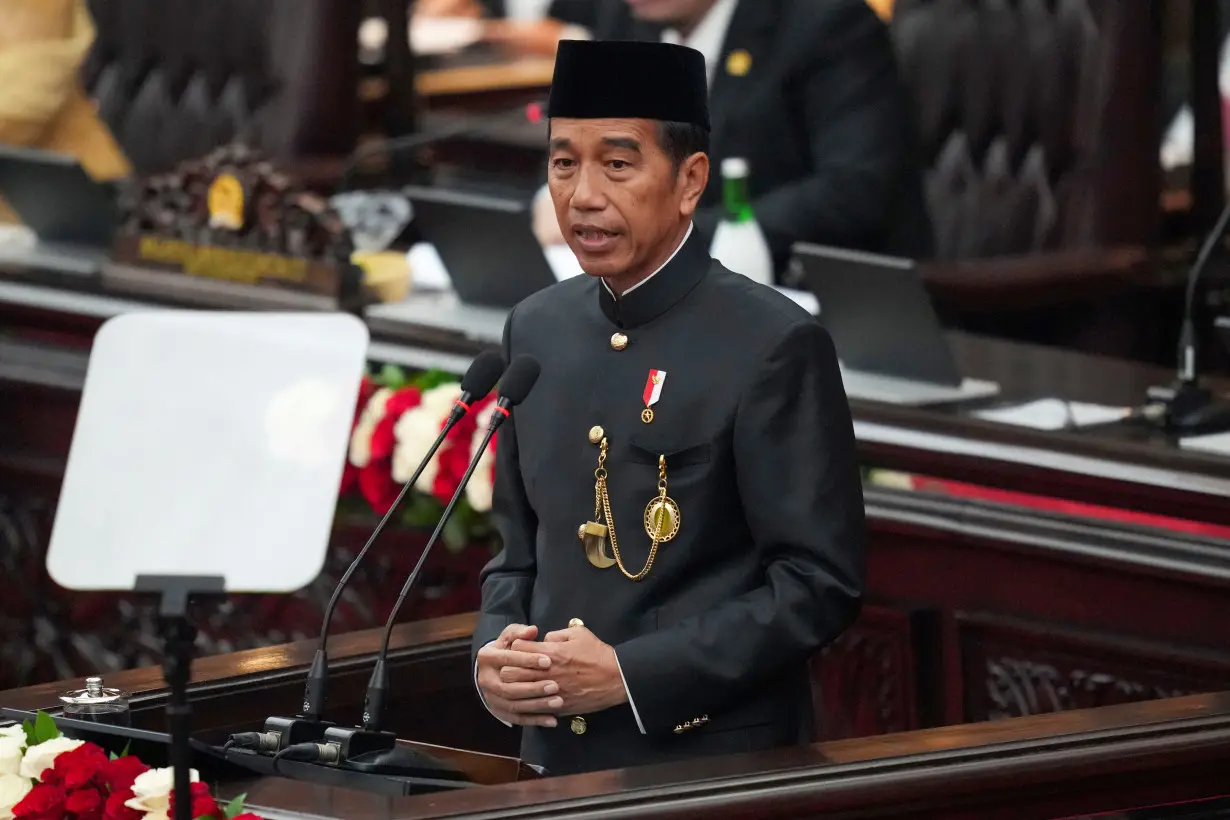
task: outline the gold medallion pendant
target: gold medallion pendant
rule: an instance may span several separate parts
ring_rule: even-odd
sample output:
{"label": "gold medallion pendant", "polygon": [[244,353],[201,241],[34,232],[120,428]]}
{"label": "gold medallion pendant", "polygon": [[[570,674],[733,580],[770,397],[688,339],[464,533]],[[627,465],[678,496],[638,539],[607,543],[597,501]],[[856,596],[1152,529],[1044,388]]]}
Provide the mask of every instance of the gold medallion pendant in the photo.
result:
{"label": "gold medallion pendant", "polygon": [[659,543],[666,543],[673,539],[679,531],[681,516],[678,506],[670,497],[658,497],[651,501],[645,509],[645,529],[650,538],[655,540]]}

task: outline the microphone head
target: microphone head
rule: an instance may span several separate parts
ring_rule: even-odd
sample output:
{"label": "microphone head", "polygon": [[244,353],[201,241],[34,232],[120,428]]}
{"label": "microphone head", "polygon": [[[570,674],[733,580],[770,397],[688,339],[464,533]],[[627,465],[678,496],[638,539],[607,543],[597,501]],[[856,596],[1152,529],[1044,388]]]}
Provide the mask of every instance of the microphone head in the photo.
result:
{"label": "microphone head", "polygon": [[484,351],[477,356],[471,364],[461,382],[461,390],[476,400],[485,397],[493,389],[505,370],[503,357],[496,351]]}
{"label": "microphone head", "polygon": [[520,404],[528,395],[534,386],[540,374],[540,363],[531,356],[522,354],[514,357],[503,377],[500,384],[500,396],[502,403],[508,406],[514,406]]}

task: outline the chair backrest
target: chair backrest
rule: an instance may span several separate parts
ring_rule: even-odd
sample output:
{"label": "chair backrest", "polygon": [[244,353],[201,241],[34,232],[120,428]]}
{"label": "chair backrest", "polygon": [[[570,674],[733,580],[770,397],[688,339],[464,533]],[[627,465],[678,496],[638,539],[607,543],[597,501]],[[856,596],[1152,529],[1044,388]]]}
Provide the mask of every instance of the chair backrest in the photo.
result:
{"label": "chair backrest", "polygon": [[100,114],[139,173],[159,172],[238,138],[275,158],[341,155],[353,149],[359,122],[357,33],[363,4],[352,0],[88,0],[98,33],[81,71],[85,88],[97,103]]}
{"label": "chair backrest", "polygon": [[904,72],[913,91],[928,167],[928,197],[941,258],[971,258],[1154,241],[1158,227],[1160,186],[1158,93],[1159,49],[1154,26],[1155,3],[1100,2],[1096,0],[897,0],[891,25]]}

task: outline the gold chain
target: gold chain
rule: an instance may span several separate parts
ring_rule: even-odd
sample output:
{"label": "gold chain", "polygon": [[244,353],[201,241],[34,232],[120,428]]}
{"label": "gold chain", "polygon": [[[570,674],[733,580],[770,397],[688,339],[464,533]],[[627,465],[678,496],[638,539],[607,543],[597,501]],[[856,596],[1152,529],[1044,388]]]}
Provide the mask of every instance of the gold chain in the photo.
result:
{"label": "gold chain", "polygon": [[[623,564],[618,545],[613,518],[611,512],[606,480],[608,475],[605,466],[608,443],[604,437],[601,445],[598,466],[595,472],[596,486],[596,501],[600,499],[615,560],[621,572],[632,581],[639,581],[646,577],[652,567],[659,544],[659,537],[654,534],[650,552],[644,567],[639,573],[633,574],[628,571]],[[659,493],[661,498],[665,498],[665,487],[664,460],[660,465]]]}

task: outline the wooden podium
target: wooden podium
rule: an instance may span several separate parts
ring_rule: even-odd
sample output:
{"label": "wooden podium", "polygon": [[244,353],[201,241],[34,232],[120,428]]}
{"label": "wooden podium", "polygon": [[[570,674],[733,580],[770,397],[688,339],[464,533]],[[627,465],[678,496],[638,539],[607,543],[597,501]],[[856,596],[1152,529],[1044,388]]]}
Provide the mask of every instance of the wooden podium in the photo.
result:
{"label": "wooden podium", "polygon": [[[251,776],[217,784],[224,797],[247,793],[250,810],[277,817],[400,818],[696,818],[773,818],[893,816],[899,818],[1063,818],[1181,802],[1194,804],[1184,817],[1216,817],[1230,805],[1213,800],[1229,793],[1224,774],[1230,764],[1230,694],[1212,694],[824,743],[800,748],[545,779],[515,757],[517,735],[488,716],[472,689],[468,641],[476,617],[463,615],[403,625],[395,632],[390,672],[396,697],[389,711],[390,727],[424,751],[463,768],[476,785],[463,789],[399,798],[314,783]],[[297,704],[314,645],[306,642],[201,659],[196,663],[192,688],[195,736],[208,744],[223,742],[229,733],[259,728],[265,718]],[[332,647],[330,717],[341,722],[357,717],[380,635],[370,632],[338,636]],[[130,691],[134,727],[161,731],[165,696],[159,669],[149,668],[109,676],[106,684]],[[80,681],[64,681],[0,693],[0,708],[54,710],[61,693],[80,686]],[[1145,810],[1132,817],[1163,816]]]}

